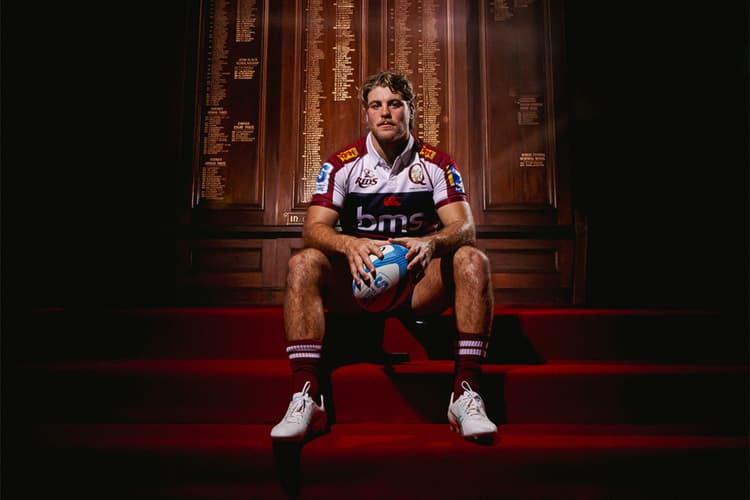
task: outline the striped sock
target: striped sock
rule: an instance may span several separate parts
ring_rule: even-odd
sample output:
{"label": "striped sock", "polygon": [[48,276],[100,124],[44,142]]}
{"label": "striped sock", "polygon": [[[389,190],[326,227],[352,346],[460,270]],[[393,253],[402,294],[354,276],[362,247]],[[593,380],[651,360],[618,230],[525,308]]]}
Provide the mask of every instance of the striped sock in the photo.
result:
{"label": "striped sock", "polygon": [[470,385],[473,391],[478,392],[479,388],[480,379],[482,372],[482,363],[485,359],[489,343],[489,336],[481,334],[468,334],[460,333],[456,343],[455,358],[455,372],[454,387],[453,392],[457,399],[464,391],[460,384],[465,381]]}
{"label": "striped sock", "polygon": [[293,392],[299,392],[308,380],[310,383],[309,396],[320,404],[319,392],[318,367],[320,360],[322,348],[322,341],[318,340],[299,340],[297,341],[290,341],[286,349],[292,372],[292,378]]}

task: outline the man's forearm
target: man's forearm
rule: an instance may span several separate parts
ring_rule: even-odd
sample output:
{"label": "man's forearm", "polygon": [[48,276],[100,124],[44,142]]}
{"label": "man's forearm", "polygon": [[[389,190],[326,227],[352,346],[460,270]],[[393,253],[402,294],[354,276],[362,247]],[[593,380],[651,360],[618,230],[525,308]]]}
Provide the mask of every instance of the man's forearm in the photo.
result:
{"label": "man's forearm", "polygon": [[462,246],[467,245],[476,246],[476,232],[474,224],[469,221],[457,221],[444,227],[439,231],[430,236],[434,245],[434,256],[439,257],[452,253]]}
{"label": "man's forearm", "polygon": [[335,230],[335,228],[323,223],[313,223],[304,227],[303,236],[304,245],[307,247],[315,248],[327,255],[342,254],[346,253],[344,247],[347,240],[354,239],[352,236],[345,235]]}

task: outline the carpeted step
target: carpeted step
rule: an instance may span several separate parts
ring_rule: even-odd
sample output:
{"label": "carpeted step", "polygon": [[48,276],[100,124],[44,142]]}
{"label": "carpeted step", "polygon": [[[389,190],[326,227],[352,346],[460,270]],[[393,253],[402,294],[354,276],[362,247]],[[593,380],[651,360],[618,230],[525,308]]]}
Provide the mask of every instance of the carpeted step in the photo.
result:
{"label": "carpeted step", "polygon": [[748,496],[747,439],[743,437],[699,435],[678,427],[504,425],[492,445],[470,443],[449,432],[445,424],[342,424],[303,447],[271,444],[268,425],[111,424],[105,425],[51,425],[27,427],[24,435],[14,437],[28,439],[24,453],[8,466],[6,477],[8,491],[17,491],[24,498],[84,498],[241,499],[251,498],[278,499],[294,497],[302,499],[498,498],[509,499],[701,499],[744,500]]}
{"label": "carpeted step", "polygon": [[[48,309],[14,313],[13,332],[6,332],[7,346],[17,360],[90,359],[284,359],[286,347],[281,307],[196,307],[192,308]],[[534,363],[563,360],[638,361],[674,363],[747,363],[748,341],[745,329],[718,313],[692,310],[638,310],[559,308],[512,308],[496,307],[489,356],[495,363]],[[453,321],[449,313],[419,322],[372,316],[331,319],[331,336],[350,339],[353,328],[361,338],[369,327],[375,335],[380,327],[381,342],[387,351],[407,352],[412,359],[452,359]],[[369,345],[374,341],[367,338],[364,343]]]}
{"label": "carpeted step", "polygon": [[[275,423],[285,411],[292,391],[287,361],[259,360],[132,360],[48,363],[26,366],[12,374],[23,379],[23,390],[7,395],[8,407],[23,414],[31,421],[53,423],[149,422],[154,423]],[[500,423],[654,424],[659,423],[703,425],[713,429],[746,430],[748,391],[748,366],[561,362],[538,365],[485,365],[481,391],[490,414]],[[337,368],[331,377],[333,390],[325,404],[337,423],[444,423],[452,380],[453,361],[415,361],[387,367],[362,362]]]}

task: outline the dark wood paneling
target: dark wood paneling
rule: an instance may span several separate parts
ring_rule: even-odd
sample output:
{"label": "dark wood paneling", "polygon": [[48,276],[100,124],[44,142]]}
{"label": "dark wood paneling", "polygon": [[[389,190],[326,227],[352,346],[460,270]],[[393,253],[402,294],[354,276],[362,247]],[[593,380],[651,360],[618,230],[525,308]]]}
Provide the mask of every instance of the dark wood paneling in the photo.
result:
{"label": "dark wood paneling", "polygon": [[[545,0],[498,2],[491,0],[357,0],[330,2],[318,0],[256,1],[204,0],[197,81],[194,181],[196,203],[182,220],[184,237],[178,246],[180,286],[191,301],[281,303],[288,257],[303,246],[298,234],[320,165],[329,154],[366,132],[357,87],[368,74],[383,68],[399,69],[411,76],[418,97],[417,134],[450,154],[461,167],[480,234],[480,245],[491,257],[495,295],[505,303],[540,302],[573,303],[574,256],[582,256],[571,213],[567,166],[557,104],[563,94],[560,2]],[[254,142],[247,144],[230,143],[226,158],[232,162],[225,199],[205,200],[199,188],[205,177],[205,147],[207,112],[216,110],[205,105],[209,72],[234,67],[244,51],[256,51],[259,61],[251,81],[228,80],[224,105],[228,112],[227,123],[258,120]],[[257,42],[233,42],[233,27],[228,27],[226,60],[218,67],[210,45],[220,39],[220,25],[209,23],[211,9],[222,8],[230,20],[240,5],[255,6]],[[284,227],[297,228],[297,235],[278,231]],[[251,119],[239,119],[247,112]]]}
{"label": "dark wood paneling", "polygon": [[263,263],[262,260],[262,252],[260,249],[246,248],[194,248],[191,252],[190,259],[192,269],[196,271],[221,272],[261,272]]}
{"label": "dark wood paneling", "polygon": [[[541,298],[543,290],[548,290],[552,299],[557,304],[561,293],[567,297],[566,302],[572,303],[571,292],[575,284],[572,269],[574,254],[574,244],[572,240],[494,239],[480,240],[479,245],[489,256],[493,285],[496,295],[505,297],[502,303],[523,303],[530,290],[535,290],[536,302]],[[510,298],[512,290],[526,291],[515,298]]]}
{"label": "dark wood paneling", "polygon": [[268,81],[269,0],[239,1],[205,0],[202,19],[202,42],[201,67],[196,145],[196,172],[194,200],[199,209],[209,210],[242,208],[245,212],[258,212],[252,219],[261,220],[265,207],[266,167],[266,93]]}
{"label": "dark wood paneling", "polygon": [[555,249],[536,249],[504,250],[494,249],[487,252],[491,263],[491,272],[496,273],[558,273],[558,265],[557,253]]}
{"label": "dark wood paneling", "polygon": [[555,88],[551,79],[559,62],[552,48],[559,44],[549,3],[545,1],[528,1],[509,6],[504,2],[479,2],[478,17],[478,93],[481,128],[472,138],[474,148],[479,151],[483,174],[481,187],[482,205],[477,216],[481,224],[554,224],[561,218],[560,211],[570,211],[569,205],[559,205],[559,201],[568,199],[558,197],[556,180],[559,176],[555,143]]}

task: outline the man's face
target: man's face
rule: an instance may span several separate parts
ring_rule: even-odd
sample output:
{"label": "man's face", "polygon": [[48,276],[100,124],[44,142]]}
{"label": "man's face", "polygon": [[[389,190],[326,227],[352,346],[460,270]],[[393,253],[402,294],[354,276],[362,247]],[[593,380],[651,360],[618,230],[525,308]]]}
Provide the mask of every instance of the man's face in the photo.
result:
{"label": "man's face", "polygon": [[408,104],[399,93],[395,93],[388,87],[377,86],[370,91],[367,97],[366,117],[369,130],[373,133],[379,143],[399,142],[408,138],[410,127],[411,110]]}

